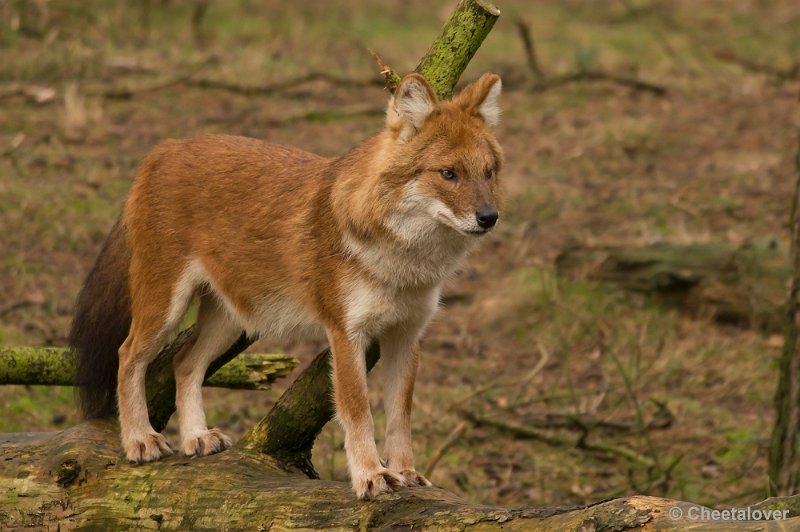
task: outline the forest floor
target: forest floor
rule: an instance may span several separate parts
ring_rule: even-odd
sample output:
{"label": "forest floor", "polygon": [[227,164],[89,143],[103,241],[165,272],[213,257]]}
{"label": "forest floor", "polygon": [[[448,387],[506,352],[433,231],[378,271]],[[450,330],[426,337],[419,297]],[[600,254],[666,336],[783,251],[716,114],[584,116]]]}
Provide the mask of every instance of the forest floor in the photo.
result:
{"label": "forest floor", "polygon": [[[418,469],[423,469],[452,433],[455,440],[431,474],[432,481],[474,502],[512,507],[590,502],[633,493],[666,496],[720,507],[765,498],[767,450],[781,336],[715,323],[609,287],[556,276],[554,258],[570,246],[714,243],[788,246],[789,204],[794,184],[793,161],[800,129],[798,66],[800,59],[800,5],[794,0],[723,2],[637,0],[604,2],[497,0],[504,14],[463,76],[466,82],[489,70],[504,76],[503,121],[497,132],[508,161],[501,176],[508,198],[500,225],[447,286],[442,309],[423,341],[413,423]],[[366,47],[375,49],[398,73],[411,71],[435,36],[454,2],[438,0],[296,2],[232,0],[206,3],[57,1],[0,4],[0,345],[64,345],[75,298],[105,236],[114,223],[141,157],[162,139],[212,133],[249,135],[331,156],[342,153],[379,129],[387,97]],[[78,421],[70,388],[0,387],[0,432],[58,430]],[[209,421],[238,437],[266,412],[288,381],[267,392],[207,390]],[[663,86],[665,95],[612,81],[572,82],[536,90],[515,21],[529,22],[540,67],[548,77],[593,70]],[[324,478],[346,479],[341,428],[330,424],[317,442],[313,460]],[[323,346],[311,344],[274,345],[260,341],[253,350],[290,352],[306,362]],[[380,378],[370,379],[379,435],[381,430]],[[321,80],[277,86],[311,73],[357,83]],[[501,424],[528,429],[528,439]]]}

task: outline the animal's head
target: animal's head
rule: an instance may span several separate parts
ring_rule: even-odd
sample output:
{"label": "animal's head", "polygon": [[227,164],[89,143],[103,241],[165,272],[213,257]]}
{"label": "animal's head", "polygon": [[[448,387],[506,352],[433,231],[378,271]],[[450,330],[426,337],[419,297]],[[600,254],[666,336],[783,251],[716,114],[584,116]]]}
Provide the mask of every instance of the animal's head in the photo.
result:
{"label": "animal's head", "polygon": [[502,151],[492,131],[499,119],[498,97],[501,91],[501,80],[496,74],[486,74],[464,89],[450,101],[439,101],[429,83],[420,74],[409,74],[402,79],[389,103],[387,111],[387,128],[391,137],[389,153],[389,174],[395,178],[403,180],[401,205],[406,214],[418,217],[428,217],[453,229],[463,235],[481,235],[491,230],[498,221],[501,202],[498,178],[503,159]]}

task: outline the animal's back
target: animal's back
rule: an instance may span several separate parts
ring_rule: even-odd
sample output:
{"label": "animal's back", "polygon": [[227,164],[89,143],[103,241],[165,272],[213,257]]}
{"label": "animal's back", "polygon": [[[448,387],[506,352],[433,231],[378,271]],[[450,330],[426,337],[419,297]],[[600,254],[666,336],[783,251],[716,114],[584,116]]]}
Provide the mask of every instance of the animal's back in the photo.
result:
{"label": "animal's back", "polygon": [[[329,163],[327,159],[293,147],[283,146],[245,137],[210,135],[190,139],[165,141],[151,151],[143,163],[126,204],[125,215],[131,220],[175,231],[182,227],[191,229],[193,241],[201,237],[204,229],[212,227],[215,232],[234,224],[237,230],[246,229],[248,221],[257,218],[258,224],[286,221],[288,216],[325,187],[325,169]],[[273,223],[269,229],[278,233],[285,224]]]}
{"label": "animal's back", "polygon": [[133,257],[133,278],[150,278],[172,284],[193,267],[201,281],[208,279],[242,316],[258,312],[259,299],[290,297],[303,300],[303,294],[293,292],[310,290],[298,279],[314,262],[320,247],[302,244],[313,233],[327,230],[317,222],[330,208],[328,199],[332,178],[327,170],[331,160],[298,149],[243,137],[217,135],[165,142],[153,150],[144,161],[126,204],[124,213]]}

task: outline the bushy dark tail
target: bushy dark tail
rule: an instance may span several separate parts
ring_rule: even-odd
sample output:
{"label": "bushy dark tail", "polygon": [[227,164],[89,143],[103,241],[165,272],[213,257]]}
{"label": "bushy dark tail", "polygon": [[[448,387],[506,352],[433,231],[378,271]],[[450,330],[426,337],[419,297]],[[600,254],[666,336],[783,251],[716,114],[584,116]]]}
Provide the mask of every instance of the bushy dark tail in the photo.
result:
{"label": "bushy dark tail", "polygon": [[87,278],[79,296],[69,336],[69,343],[76,358],[76,382],[80,386],[78,394],[81,409],[85,417],[90,419],[111,416],[116,412],[116,389],[118,362],[118,350],[126,338],[129,330],[131,319],[129,284],[130,253],[124,223],[119,219],[107,238],[95,263]]}

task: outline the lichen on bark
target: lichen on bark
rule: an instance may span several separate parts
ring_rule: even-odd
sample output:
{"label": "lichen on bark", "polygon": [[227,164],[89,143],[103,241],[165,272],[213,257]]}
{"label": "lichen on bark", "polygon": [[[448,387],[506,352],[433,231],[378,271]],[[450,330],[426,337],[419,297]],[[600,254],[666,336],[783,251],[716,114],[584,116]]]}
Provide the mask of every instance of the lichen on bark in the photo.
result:
{"label": "lichen on bark", "polygon": [[500,14],[499,10],[490,0],[461,0],[427,53],[420,62],[415,70],[426,78],[440,99],[447,99],[451,97],[456,84],[472,58],[494,25]]}
{"label": "lichen on bark", "polygon": [[[74,359],[67,348],[53,347],[2,347],[0,351],[0,384],[75,386],[75,368]],[[268,390],[272,382],[289,374],[299,363],[296,359],[288,355],[247,353],[230,360],[204,382],[204,386],[234,389],[259,390]]]}

